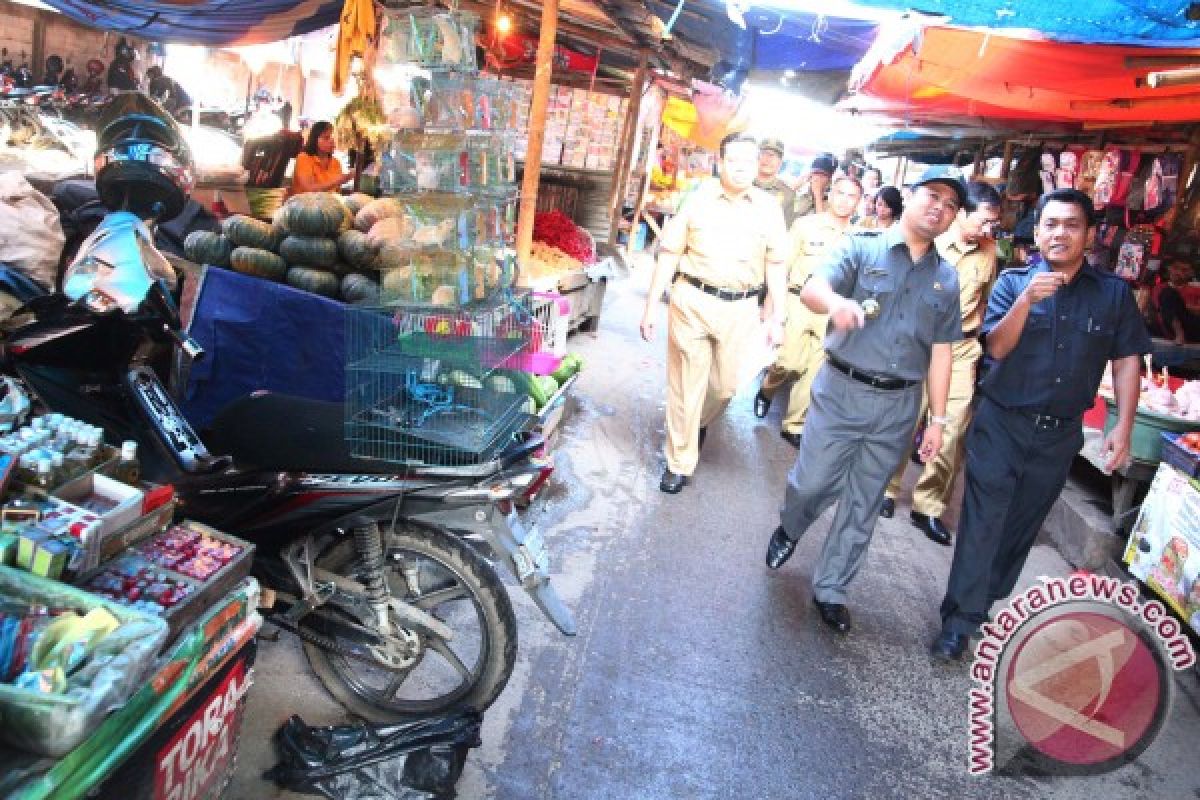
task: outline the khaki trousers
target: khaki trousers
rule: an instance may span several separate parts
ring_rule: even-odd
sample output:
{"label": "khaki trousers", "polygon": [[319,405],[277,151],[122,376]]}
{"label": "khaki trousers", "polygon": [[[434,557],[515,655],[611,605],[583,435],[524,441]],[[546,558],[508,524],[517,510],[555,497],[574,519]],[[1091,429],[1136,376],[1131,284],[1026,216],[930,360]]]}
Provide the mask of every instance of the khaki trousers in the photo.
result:
{"label": "khaki trousers", "polygon": [[810,405],[812,383],[825,360],[823,341],[828,319],[827,315],[813,314],[796,295],[789,292],[787,298],[787,320],[784,340],[775,362],[764,377],[760,390],[765,397],[772,399],[781,386],[792,380],[787,407],[781,426],[785,432],[800,434]]}
{"label": "khaki trousers", "polygon": [[[963,340],[955,344],[946,414],[950,422],[944,427],[941,449],[924,467],[913,491],[912,511],[932,517],[940,517],[945,512],[963,457],[965,436],[971,420],[976,368],[982,351],[977,340]],[[886,496],[895,499],[900,492],[903,476],[910,459],[904,458],[887,488]],[[928,406],[927,388],[918,419],[924,419]]]}
{"label": "khaki trousers", "polygon": [[705,293],[681,279],[672,285],[668,317],[667,392],[665,455],[668,469],[677,474],[687,476],[694,472],[699,456],[698,440],[699,428],[708,425],[722,413],[737,390],[738,375],[747,340],[759,328],[759,308],[755,297],[734,301],[727,301]]}

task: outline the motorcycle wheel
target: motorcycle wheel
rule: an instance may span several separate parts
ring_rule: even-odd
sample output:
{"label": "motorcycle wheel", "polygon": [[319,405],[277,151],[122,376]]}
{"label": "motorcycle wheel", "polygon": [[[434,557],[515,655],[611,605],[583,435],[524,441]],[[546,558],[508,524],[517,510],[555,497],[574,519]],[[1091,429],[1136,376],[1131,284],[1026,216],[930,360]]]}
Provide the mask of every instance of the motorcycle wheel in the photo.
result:
{"label": "motorcycle wheel", "polygon": [[[449,642],[415,631],[402,632],[413,648],[406,654],[384,652],[376,664],[329,651],[307,640],[303,646],[311,668],[332,696],[351,712],[371,722],[384,723],[463,710],[485,711],[503,690],[513,670],[517,647],[516,619],[505,588],[492,567],[466,543],[448,532],[408,525],[384,533],[386,579],[393,596],[408,601],[447,624],[455,635]],[[361,571],[354,541],[345,538],[316,559],[320,567],[357,579]]]}

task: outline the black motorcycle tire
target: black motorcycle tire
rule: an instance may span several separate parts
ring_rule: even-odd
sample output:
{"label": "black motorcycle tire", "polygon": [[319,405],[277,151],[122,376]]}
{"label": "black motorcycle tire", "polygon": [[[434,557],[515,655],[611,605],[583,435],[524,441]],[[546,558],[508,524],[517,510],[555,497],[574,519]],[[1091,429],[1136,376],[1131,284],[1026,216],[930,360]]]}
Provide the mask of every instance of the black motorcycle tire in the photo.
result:
{"label": "black motorcycle tire", "polygon": [[[415,708],[406,710],[382,706],[363,697],[346,675],[349,662],[311,642],[303,642],[306,657],[313,671],[329,693],[350,712],[370,722],[390,723],[467,710],[483,712],[494,702],[506,685],[513,671],[517,649],[517,621],[505,587],[490,564],[469,545],[450,532],[400,523],[393,530],[384,532],[385,553],[397,549],[411,551],[434,561],[451,572],[470,594],[481,617],[481,631],[485,646],[477,661],[482,665],[469,690],[444,706]],[[342,539],[316,560],[320,566],[343,575],[351,575],[357,556],[353,539]]]}

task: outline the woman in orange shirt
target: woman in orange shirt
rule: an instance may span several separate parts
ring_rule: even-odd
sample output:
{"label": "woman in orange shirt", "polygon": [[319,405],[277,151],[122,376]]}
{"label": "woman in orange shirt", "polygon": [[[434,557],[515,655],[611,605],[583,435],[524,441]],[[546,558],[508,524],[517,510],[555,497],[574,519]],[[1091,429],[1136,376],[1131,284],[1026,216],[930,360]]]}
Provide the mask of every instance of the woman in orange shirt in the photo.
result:
{"label": "woman in orange shirt", "polygon": [[292,194],[335,190],[349,179],[338,160],[333,157],[334,145],[333,125],[327,121],[318,121],[312,125],[302,152],[297,156],[292,185]]}

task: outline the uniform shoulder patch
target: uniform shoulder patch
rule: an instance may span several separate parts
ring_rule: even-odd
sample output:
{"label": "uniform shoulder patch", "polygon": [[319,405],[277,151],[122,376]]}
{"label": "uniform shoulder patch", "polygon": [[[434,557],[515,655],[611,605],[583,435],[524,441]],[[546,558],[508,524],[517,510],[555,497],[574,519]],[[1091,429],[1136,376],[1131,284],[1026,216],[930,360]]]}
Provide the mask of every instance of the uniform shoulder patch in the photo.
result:
{"label": "uniform shoulder patch", "polygon": [[867,238],[872,238],[880,236],[883,231],[871,229],[855,229],[848,233],[852,236]]}

